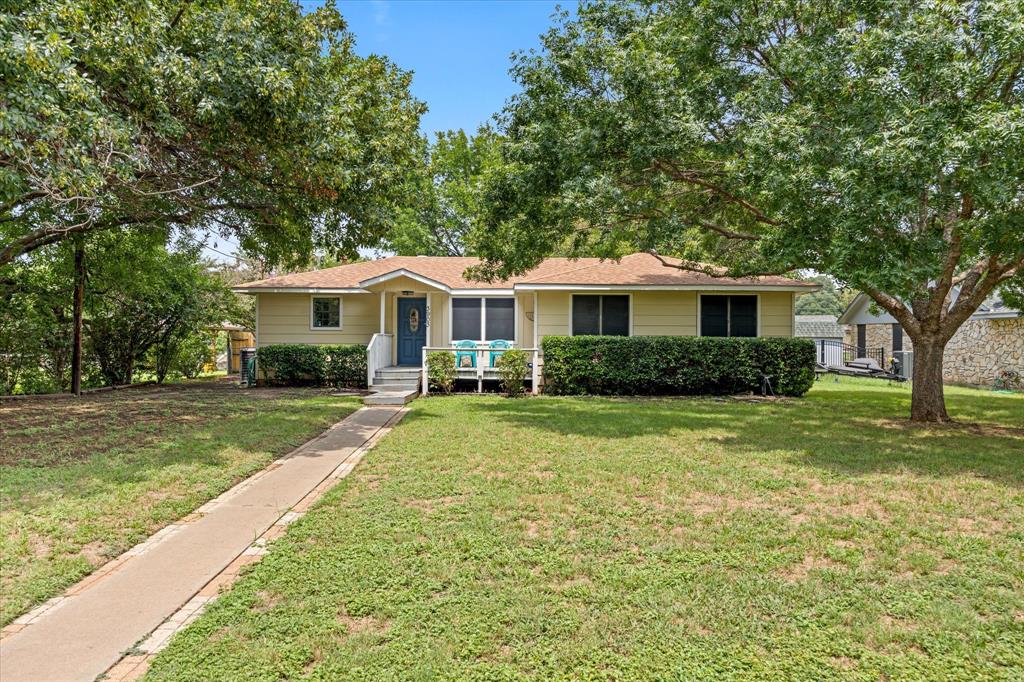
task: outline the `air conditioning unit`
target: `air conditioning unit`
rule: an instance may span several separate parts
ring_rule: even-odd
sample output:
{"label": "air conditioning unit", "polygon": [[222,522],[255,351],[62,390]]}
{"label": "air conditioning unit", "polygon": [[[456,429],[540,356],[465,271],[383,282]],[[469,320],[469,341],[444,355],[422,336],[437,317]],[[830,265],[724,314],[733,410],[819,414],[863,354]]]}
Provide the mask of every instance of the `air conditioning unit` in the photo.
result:
{"label": "air conditioning unit", "polygon": [[894,351],[893,356],[895,360],[896,366],[895,372],[900,376],[908,380],[912,380],[913,376],[913,351]]}

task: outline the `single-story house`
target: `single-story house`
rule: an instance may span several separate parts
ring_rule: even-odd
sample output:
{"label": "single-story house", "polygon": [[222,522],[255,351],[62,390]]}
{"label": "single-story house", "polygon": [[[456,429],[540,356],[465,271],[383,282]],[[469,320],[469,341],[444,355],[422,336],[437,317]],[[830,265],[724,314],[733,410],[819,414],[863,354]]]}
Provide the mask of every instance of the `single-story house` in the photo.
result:
{"label": "single-story house", "polygon": [[287,274],[241,285],[235,291],[256,296],[256,344],[367,344],[371,384],[374,370],[389,366],[420,367],[425,350],[450,347],[456,342],[472,341],[482,346],[500,339],[531,352],[535,368],[543,362],[538,350],[545,335],[629,335],[794,336],[794,297],[817,289],[817,284],[776,276],[738,279],[721,278],[668,266],[648,253],[634,253],[618,260],[550,258],[523,275],[496,282],[466,280],[465,271],[480,261],[467,257],[391,257],[308,272]]}
{"label": "single-story house", "polygon": [[[1024,313],[1006,305],[996,296],[984,302],[979,308],[959,329],[946,346],[944,357],[944,380],[949,383],[985,386],[993,384],[1001,371],[1006,370],[1024,375]],[[846,343],[861,349],[880,349],[886,360],[896,351],[913,351],[912,341],[893,317],[877,307],[867,294],[858,294],[837,321],[845,327]]]}

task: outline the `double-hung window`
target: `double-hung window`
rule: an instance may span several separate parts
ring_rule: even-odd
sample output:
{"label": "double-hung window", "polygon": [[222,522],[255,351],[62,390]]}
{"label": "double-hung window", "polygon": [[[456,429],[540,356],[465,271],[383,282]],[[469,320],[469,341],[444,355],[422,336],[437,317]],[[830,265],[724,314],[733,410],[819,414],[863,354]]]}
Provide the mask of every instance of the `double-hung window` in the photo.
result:
{"label": "double-hung window", "polygon": [[341,330],[341,296],[332,296],[330,297],[312,297],[311,302],[311,317],[310,328],[313,330]]}
{"label": "double-hung window", "polygon": [[452,299],[452,340],[490,341],[499,340],[515,341],[515,300],[510,297],[456,297]]}
{"label": "double-hung window", "polygon": [[626,295],[572,295],[572,335],[601,335],[628,336],[630,332],[630,297]]}
{"label": "double-hung window", "polygon": [[757,295],[702,295],[700,306],[701,336],[736,337],[757,337],[758,315]]}

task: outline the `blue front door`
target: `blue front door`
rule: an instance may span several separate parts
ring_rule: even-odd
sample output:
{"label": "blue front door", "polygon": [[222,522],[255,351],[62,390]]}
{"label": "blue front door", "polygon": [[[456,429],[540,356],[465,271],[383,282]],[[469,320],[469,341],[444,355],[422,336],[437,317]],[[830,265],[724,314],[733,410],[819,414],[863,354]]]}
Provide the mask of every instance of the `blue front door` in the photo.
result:
{"label": "blue front door", "polygon": [[399,365],[407,365],[420,366],[422,361],[422,349],[426,344],[426,298],[398,298],[398,307],[397,361]]}

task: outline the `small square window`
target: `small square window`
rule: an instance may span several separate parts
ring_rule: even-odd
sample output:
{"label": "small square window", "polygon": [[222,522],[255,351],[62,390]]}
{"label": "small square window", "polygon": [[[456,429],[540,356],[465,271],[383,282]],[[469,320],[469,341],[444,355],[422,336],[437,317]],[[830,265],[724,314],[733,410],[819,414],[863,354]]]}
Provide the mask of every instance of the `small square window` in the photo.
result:
{"label": "small square window", "polygon": [[341,328],[341,297],[314,297],[312,300],[312,314],[311,327],[314,329],[330,329],[337,330]]}

